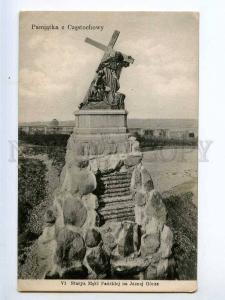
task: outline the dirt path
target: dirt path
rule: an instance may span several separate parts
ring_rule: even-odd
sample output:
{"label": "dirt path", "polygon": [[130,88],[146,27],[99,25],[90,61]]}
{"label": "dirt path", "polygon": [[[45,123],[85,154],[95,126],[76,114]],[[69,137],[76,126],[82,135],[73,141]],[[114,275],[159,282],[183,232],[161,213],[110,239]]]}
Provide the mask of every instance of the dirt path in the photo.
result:
{"label": "dirt path", "polygon": [[173,190],[182,193],[187,191],[191,191],[194,195],[193,199],[196,205],[197,203],[197,178],[198,154],[197,149],[163,149],[161,150],[157,150],[144,152],[143,162],[145,166],[149,171],[153,179],[154,184],[156,189],[162,193],[166,191]]}

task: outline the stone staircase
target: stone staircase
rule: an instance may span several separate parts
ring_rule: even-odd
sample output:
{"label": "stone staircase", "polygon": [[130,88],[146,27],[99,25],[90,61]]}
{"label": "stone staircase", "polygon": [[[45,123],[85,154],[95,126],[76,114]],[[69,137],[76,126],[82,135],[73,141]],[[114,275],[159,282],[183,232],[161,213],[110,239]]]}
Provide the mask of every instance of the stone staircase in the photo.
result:
{"label": "stone staircase", "polygon": [[134,204],[130,190],[131,174],[127,172],[113,172],[115,173],[105,175],[97,176],[97,194],[99,201],[99,205],[98,212],[100,216],[103,223],[109,221],[120,221],[127,220],[134,221]]}

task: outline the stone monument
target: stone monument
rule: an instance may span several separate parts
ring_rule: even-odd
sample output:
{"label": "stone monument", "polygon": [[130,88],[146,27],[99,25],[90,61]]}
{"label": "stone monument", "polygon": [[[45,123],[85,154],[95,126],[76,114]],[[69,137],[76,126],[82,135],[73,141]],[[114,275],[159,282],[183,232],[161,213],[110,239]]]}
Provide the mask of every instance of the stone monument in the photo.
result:
{"label": "stone monument", "polygon": [[46,224],[42,234],[39,239],[39,252],[38,256],[39,264],[42,269],[43,278],[83,279],[87,278],[98,279],[115,279],[119,278],[130,279],[163,279],[172,278],[174,274],[174,261],[172,256],[173,234],[166,224],[167,212],[161,196],[154,188],[152,178],[143,164],[138,141],[128,133],[127,124],[127,113],[124,102],[125,95],[118,92],[120,86],[119,81],[122,68],[127,67],[135,61],[132,57],[117,51],[113,49],[119,35],[119,31],[115,31],[107,47],[87,37],[86,42],[104,51],[104,55],[97,69],[96,74],[84,99],[75,113],[75,124],[74,131],[68,141],[64,167],[60,176],[60,184],[54,193],[53,206],[47,210],[45,217]]}

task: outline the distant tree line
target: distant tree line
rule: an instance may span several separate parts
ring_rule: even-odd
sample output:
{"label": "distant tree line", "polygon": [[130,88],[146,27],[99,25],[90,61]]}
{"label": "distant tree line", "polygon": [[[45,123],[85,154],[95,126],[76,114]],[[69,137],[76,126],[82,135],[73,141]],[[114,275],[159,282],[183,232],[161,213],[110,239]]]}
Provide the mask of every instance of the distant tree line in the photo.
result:
{"label": "distant tree line", "polygon": [[175,138],[161,137],[147,136],[141,135],[136,132],[134,135],[139,142],[140,143],[140,147],[144,150],[148,150],[159,148],[172,147],[176,146],[181,147],[196,147],[198,143],[198,138]]}
{"label": "distant tree line", "polygon": [[28,144],[30,144],[42,146],[55,146],[66,147],[68,139],[70,135],[68,134],[56,134],[58,133],[52,134],[45,134],[37,132],[33,134],[28,134],[22,131],[19,131],[19,137],[18,135],[19,140]]}

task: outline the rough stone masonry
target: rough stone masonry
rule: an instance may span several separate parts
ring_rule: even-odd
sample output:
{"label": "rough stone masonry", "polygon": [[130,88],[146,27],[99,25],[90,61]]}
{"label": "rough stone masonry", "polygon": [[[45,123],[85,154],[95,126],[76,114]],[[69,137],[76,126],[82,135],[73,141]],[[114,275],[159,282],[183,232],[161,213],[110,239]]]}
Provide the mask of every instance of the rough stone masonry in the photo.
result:
{"label": "rough stone masonry", "polygon": [[174,260],[172,255],[173,233],[166,224],[167,212],[161,196],[155,189],[151,176],[143,164],[138,141],[127,132],[127,112],[124,108],[124,96],[118,95],[119,83],[119,78],[122,63],[127,61],[128,65],[134,61],[130,56],[120,55],[112,49],[120,32],[115,31],[109,44],[105,49],[101,67],[97,69],[95,78],[79,110],[75,113],[76,121],[74,131],[68,141],[64,167],[60,176],[60,183],[53,196],[53,205],[45,212],[45,226],[38,242],[38,266],[42,274],[41,278],[52,279],[83,279],[87,278],[96,279],[172,279],[174,275]]}

